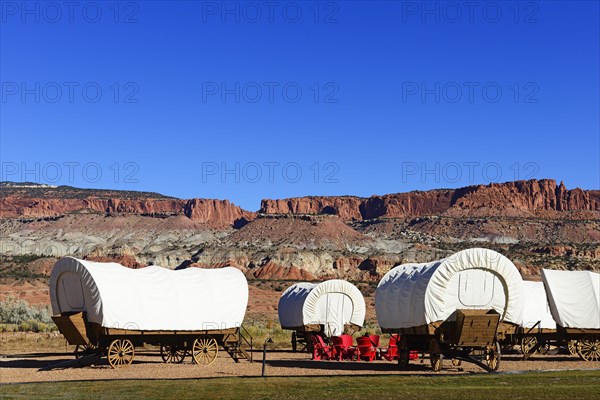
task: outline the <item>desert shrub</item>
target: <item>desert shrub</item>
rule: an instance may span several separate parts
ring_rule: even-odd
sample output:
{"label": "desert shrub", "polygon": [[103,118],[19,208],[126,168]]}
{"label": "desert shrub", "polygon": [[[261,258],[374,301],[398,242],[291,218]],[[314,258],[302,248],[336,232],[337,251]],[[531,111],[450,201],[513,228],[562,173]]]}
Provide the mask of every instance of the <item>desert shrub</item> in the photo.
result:
{"label": "desert shrub", "polygon": [[5,258],[8,259],[18,264],[29,264],[29,263],[38,259],[43,258],[43,256],[42,255],[30,254],[27,254],[23,255],[19,255],[9,256]]}
{"label": "desert shrub", "polygon": [[0,323],[0,332],[15,332],[17,327],[13,324],[10,324]]}
{"label": "desert shrub", "polygon": [[282,329],[279,325],[274,323],[271,321],[267,321],[267,324],[254,324],[244,325],[253,339],[254,345],[255,347],[260,348],[267,338],[271,338],[273,341],[273,347],[285,347],[290,345],[291,337],[291,331]]}
{"label": "desert shrub", "polygon": [[48,332],[56,329],[55,325],[52,320],[50,311],[48,307],[38,307],[29,305],[26,301],[9,298],[0,303],[0,331],[5,332],[17,331]]}
{"label": "desert shrub", "polygon": [[40,321],[34,320],[28,320],[14,326],[16,327],[15,331],[24,332],[33,332],[38,333],[49,332],[53,331],[57,329],[54,324],[48,324]]}

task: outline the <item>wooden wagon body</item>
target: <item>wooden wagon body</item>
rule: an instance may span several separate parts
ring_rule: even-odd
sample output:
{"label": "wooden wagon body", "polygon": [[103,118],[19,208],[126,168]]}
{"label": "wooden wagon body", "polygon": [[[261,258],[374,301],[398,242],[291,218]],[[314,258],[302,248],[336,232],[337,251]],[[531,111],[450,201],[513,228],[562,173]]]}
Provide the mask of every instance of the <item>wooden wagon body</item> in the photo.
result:
{"label": "wooden wagon body", "polygon": [[578,355],[583,361],[600,361],[600,329],[563,328],[557,325],[557,329],[540,328],[536,326],[529,328],[510,326],[512,327],[500,327],[498,334],[498,338],[500,343],[503,348],[518,346],[523,356],[523,360],[527,360],[532,356],[539,352],[546,352],[549,346],[564,347],[573,355]]}
{"label": "wooden wagon body", "polygon": [[85,312],[78,312],[52,316],[54,322],[69,344],[76,346],[75,354],[76,358],[89,355],[106,356],[109,363],[113,368],[117,368],[129,365],[133,360],[135,353],[135,348],[146,345],[159,346],[161,357],[165,363],[182,363],[188,354],[192,357],[192,362],[201,365],[208,365],[215,361],[220,346],[237,362],[241,359],[252,359],[252,338],[242,326],[238,328],[184,331],[170,331],[166,330],[146,331],[131,329],[105,328],[96,323],[87,321]]}
{"label": "wooden wagon body", "polygon": [[456,311],[454,319],[436,322],[411,328],[391,329],[382,329],[383,333],[400,334],[400,340],[398,344],[399,360],[400,367],[404,368],[408,366],[410,352],[415,350],[429,356],[433,371],[441,371],[444,358],[452,358],[454,365],[464,361],[475,363],[488,371],[494,371],[499,368],[501,353],[500,347],[496,335],[500,321],[500,316],[495,310],[473,310],[465,309]]}

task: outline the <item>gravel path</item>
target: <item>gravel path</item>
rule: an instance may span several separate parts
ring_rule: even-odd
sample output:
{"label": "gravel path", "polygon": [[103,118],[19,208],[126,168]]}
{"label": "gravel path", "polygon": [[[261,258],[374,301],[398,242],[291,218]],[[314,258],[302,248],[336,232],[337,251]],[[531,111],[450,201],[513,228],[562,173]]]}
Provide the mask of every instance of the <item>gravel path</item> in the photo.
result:
{"label": "gravel path", "polygon": [[[238,376],[260,376],[261,370],[262,353],[255,353],[255,362],[242,361],[236,364],[226,353],[220,352],[218,359],[210,366],[191,365],[189,357],[182,364],[163,364],[157,353],[147,352],[137,352],[133,365],[122,369],[111,369],[105,361],[97,366],[41,371],[39,369],[61,361],[73,359],[71,355],[57,353],[27,354],[0,357],[0,383],[31,382],[44,382],[78,380],[147,379],[181,379]],[[436,374],[430,369],[428,360],[412,360],[409,371],[398,371],[396,363],[382,361],[370,362],[351,362],[311,361],[308,354],[283,351],[274,351],[267,354],[267,375],[274,376],[359,375],[378,374],[396,375],[419,374]],[[583,362],[577,356],[557,355],[537,356],[528,361],[520,361],[518,355],[505,355],[501,361],[500,371],[564,370],[585,369],[595,369],[600,373],[600,362]],[[455,367],[446,360],[442,374],[460,374],[485,373],[482,368],[464,362],[460,367]]]}

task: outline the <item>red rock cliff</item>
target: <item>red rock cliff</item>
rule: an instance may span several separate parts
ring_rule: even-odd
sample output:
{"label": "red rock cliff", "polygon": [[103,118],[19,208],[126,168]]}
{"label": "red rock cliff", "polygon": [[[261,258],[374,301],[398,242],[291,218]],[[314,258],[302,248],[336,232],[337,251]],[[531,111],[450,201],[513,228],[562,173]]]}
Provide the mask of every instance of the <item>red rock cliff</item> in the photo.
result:
{"label": "red rock cliff", "polygon": [[[162,196],[158,198],[154,194],[142,193],[137,194],[138,198],[133,198],[132,192],[104,191],[94,191],[60,187],[62,188],[47,188],[30,190],[19,188],[1,188],[0,193],[0,218],[38,218],[55,217],[71,213],[139,214],[150,215],[184,215],[193,220],[204,223],[211,227],[220,228],[231,226],[244,219],[249,220],[253,219],[255,213],[246,211],[226,200],[199,199],[183,200]],[[113,196],[123,195],[121,197],[98,197],[106,194]]]}
{"label": "red rock cliff", "polygon": [[227,200],[200,199],[196,198],[187,201],[184,208],[184,214],[190,219],[215,226],[230,226],[243,219],[250,220],[255,217],[255,213],[246,211],[235,205]]}
{"label": "red rock cliff", "polygon": [[268,214],[336,214],[346,220],[355,219],[369,219],[381,217],[398,218],[445,214],[451,216],[536,216],[549,217],[558,216],[565,211],[575,212],[570,217],[600,219],[600,191],[587,191],[577,188],[568,190],[562,182],[558,186],[555,180],[544,179],[472,186],[451,190],[434,190],[423,192],[418,191],[365,198],[351,197],[308,197],[279,200],[262,200],[260,212]]}
{"label": "red rock cliff", "polygon": [[568,190],[562,182],[558,186],[555,180],[540,180],[519,181],[496,184],[474,186],[456,190],[452,206],[446,213],[452,215],[499,215],[522,216],[536,216],[551,217],[557,213],[566,211],[579,212],[600,211],[598,203],[592,200],[589,192],[578,188]]}
{"label": "red rock cliff", "polygon": [[266,199],[261,201],[261,208],[259,212],[267,214],[334,214],[340,216],[343,220],[359,219],[363,219],[359,208],[364,201],[364,198],[348,196],[310,196],[308,197],[270,200]]}

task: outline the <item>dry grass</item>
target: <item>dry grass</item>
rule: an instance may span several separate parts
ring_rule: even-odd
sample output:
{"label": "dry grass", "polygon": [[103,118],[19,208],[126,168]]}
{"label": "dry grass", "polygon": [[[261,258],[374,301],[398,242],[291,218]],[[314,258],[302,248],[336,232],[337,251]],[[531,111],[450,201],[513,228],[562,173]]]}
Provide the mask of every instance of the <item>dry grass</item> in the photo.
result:
{"label": "dry grass", "polygon": [[108,399],[119,398],[136,399],[170,398],[179,400],[200,398],[223,399],[346,399],[417,399],[421,400],[478,399],[494,400],[517,399],[598,399],[600,383],[600,374],[596,371],[565,371],[549,373],[528,373],[515,375],[485,374],[474,376],[356,376],[245,378],[231,378],[156,380],[96,381],[25,384],[13,384],[1,387],[0,399],[56,399],[60,398],[79,399]]}
{"label": "dry grass", "polygon": [[64,338],[58,331],[45,333],[23,332],[0,332],[0,354],[14,354],[32,352],[69,352],[74,350],[74,346],[69,346]]}

